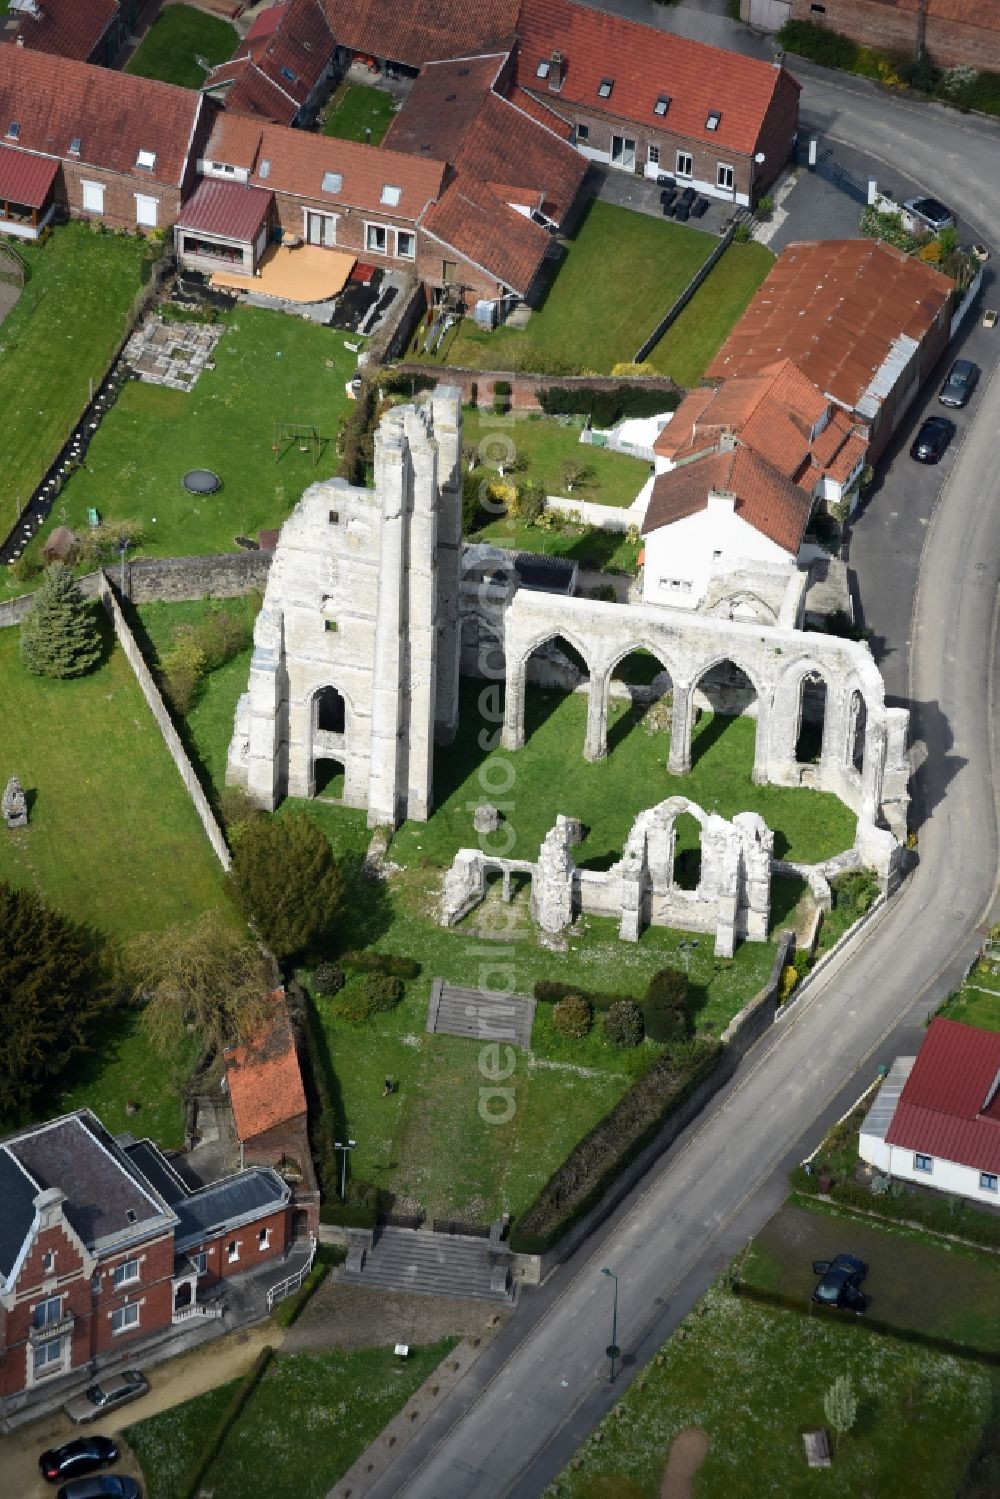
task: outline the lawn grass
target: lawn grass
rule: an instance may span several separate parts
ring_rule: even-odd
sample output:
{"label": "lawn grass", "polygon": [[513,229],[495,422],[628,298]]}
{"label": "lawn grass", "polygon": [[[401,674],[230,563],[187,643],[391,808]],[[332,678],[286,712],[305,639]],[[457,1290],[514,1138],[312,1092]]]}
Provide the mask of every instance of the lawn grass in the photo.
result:
{"label": "lawn grass", "polygon": [[[527,466],[512,476],[513,483],[538,482],[546,494],[565,496],[573,500],[623,507],[629,507],[650,475],[650,465],[645,461],[594,446],[584,446],[579,442],[582,424],[565,424],[538,414],[518,414],[500,419],[468,408],[463,414],[464,444],[477,450],[479,459],[478,476],[482,481],[497,478],[497,464],[509,462],[513,451]],[[567,462],[585,464],[590,471],[588,478],[569,495],[562,471]]]}
{"label": "lawn grass", "polygon": [[233,56],[238,39],[236,30],[228,21],[183,4],[174,4],[164,8],[154,21],[124,70],[128,73],[190,89],[199,89],[206,82],[206,70],[196,61],[199,56],[213,66]]}
{"label": "lawn grass", "polygon": [[699,383],[707,366],[719,349],[774,264],[774,254],[762,244],[731,244],[689,303],[647,357],[657,373],[669,375],[682,387],[689,388]]}
{"label": "lawn grass", "polygon": [[548,290],[543,303],[524,330],[502,327],[491,332],[478,329],[470,319],[462,319],[456,338],[442,350],[448,362],[467,367],[495,369],[552,367],[606,374],[619,362],[632,360],[643,341],[714,248],[714,236],[595,199],[589,207]]}
{"label": "lawn grass", "polygon": [[548,512],[541,517],[541,523],[530,523],[501,516],[494,520],[483,519],[472,528],[467,539],[477,542],[487,542],[499,547],[543,555],[564,557],[577,562],[582,569],[608,571],[636,576],[641,539],[623,532],[603,530],[571,521]]}
{"label": "lawn grass", "polygon": [[[96,433],[84,467],[71,477],[53,513],[53,522],[85,527],[89,507],[96,507],[105,519],[133,518],[141,523],[145,538],[135,555],[173,556],[233,551],[237,534],[253,536],[260,527],[279,527],[309,484],[336,473],[335,436],[346,405],[345,382],[355,369],[356,357],[331,330],[268,310],[241,307],[226,318],[226,327],[215,353],[215,368],[203,372],[193,390],[186,392],[130,381]],[[275,419],[315,424],[327,441],[317,465],[293,443],[275,464],[272,441]],[[183,489],[181,480],[187,469],[208,465],[221,475],[224,487],[220,494],[196,497]]]}
{"label": "lawn grass", "polygon": [[347,84],[338,93],[328,107],[322,129],[323,135],[379,146],[396,112],[396,105],[392,95],[383,90],[365,85]]}
{"label": "lawn grass", "polygon": [[992,1031],[1000,1031],[1000,964],[984,954],[976,961],[960,989],[949,997],[936,1013],[940,1016]]}
{"label": "lawn grass", "polygon": [[[139,238],[98,234],[78,221],[56,229],[45,244],[17,243],[18,252],[26,262],[30,273],[24,291],[0,329],[0,533],[6,534],[61,448],[90,399],[89,381],[99,382],[126,327],[126,313],[141,283],[141,265],[150,248]],[[0,569],[0,597],[25,591],[8,568]]]}
{"label": "lawn grass", "polygon": [[149,1499],[182,1499],[185,1474],[207,1442],[230,1400],[242,1381],[235,1379],[124,1428],[121,1433],[141,1465]]}
{"label": "lawn grass", "polygon": [[[709,1435],[710,1449],[693,1483],[697,1499],[772,1495],[787,1499],[853,1499],[876,1494],[882,1499],[945,1499],[956,1492],[988,1418],[991,1404],[991,1377],[982,1367],[867,1333],[862,1326],[808,1318],[754,1304],[715,1285],[606,1418],[559,1477],[561,1499],[657,1499],[670,1444],[681,1431],[699,1427]],[[859,1402],[856,1426],[839,1443],[830,1470],[811,1471],[804,1460],[801,1432],[827,1426],[822,1397],[838,1376],[847,1375]]]}

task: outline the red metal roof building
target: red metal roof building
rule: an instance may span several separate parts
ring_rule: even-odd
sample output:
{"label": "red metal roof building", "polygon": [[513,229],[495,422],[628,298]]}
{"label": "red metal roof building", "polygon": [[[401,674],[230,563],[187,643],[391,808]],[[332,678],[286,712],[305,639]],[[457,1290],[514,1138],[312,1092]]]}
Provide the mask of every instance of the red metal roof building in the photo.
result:
{"label": "red metal roof building", "polygon": [[932,1021],[898,1101],[885,1137],[887,1144],[994,1175],[1000,1174],[1000,1034],[938,1017]]}

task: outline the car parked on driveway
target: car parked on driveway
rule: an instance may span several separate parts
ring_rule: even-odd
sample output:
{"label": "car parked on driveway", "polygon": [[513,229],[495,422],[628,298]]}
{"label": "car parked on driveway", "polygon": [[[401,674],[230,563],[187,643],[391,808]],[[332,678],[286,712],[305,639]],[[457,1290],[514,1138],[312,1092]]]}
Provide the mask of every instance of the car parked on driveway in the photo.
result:
{"label": "car parked on driveway", "polygon": [[95,1435],[72,1440],[56,1448],[43,1452],[39,1459],[39,1467],[43,1477],[50,1483],[85,1475],[112,1464],[118,1460],[120,1450],[112,1439],[104,1436]]}
{"label": "car parked on driveway", "polygon": [[131,1477],[106,1474],[101,1474],[75,1480],[63,1486],[58,1490],[57,1499],[141,1499],[141,1491],[139,1483]]}
{"label": "car parked on driveway", "polygon": [[937,463],[942,457],[956,430],[954,423],[947,418],[935,416],[926,419],[922,424],[910,449],[910,457],[919,462],[929,464]]}
{"label": "car parked on driveway", "polygon": [[821,1305],[845,1308],[861,1314],[866,1310],[867,1298],[859,1288],[867,1273],[867,1265],[862,1259],[850,1254],[839,1254],[831,1261],[813,1261],[813,1272],[821,1277],[813,1294],[813,1301]]}
{"label": "car parked on driveway", "polygon": [[962,408],[968,403],[977,385],[980,373],[979,368],[974,362],[963,358],[955,361],[939,393],[939,404],[952,408]]}
{"label": "car parked on driveway", "polygon": [[904,209],[919,226],[935,234],[940,233],[943,229],[953,227],[955,223],[954,215],[950,209],[938,200],[930,197],[921,197],[905,200]]}
{"label": "car parked on driveway", "polygon": [[68,1401],[64,1407],[65,1413],[76,1423],[84,1423],[97,1419],[109,1410],[147,1393],[150,1386],[142,1374],[133,1370],[127,1370],[119,1374],[110,1375],[100,1381],[92,1384],[80,1395]]}

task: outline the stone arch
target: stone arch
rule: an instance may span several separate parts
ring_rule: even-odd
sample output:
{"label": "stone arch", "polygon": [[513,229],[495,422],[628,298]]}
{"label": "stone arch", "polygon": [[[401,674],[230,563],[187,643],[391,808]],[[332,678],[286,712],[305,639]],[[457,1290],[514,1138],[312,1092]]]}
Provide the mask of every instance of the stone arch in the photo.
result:
{"label": "stone arch", "polygon": [[[835,682],[828,668],[811,655],[801,657],[788,665],[775,686],[770,715],[771,731],[770,758],[773,764],[789,766],[815,763],[828,757],[830,746],[830,733],[835,714]],[[810,724],[819,726],[819,734],[808,730]],[[812,689],[812,702],[809,701],[807,683]],[[808,729],[803,732],[804,719]]]}
{"label": "stone arch", "polygon": [[714,601],[708,609],[704,611],[708,616],[740,622],[756,622],[772,626],[778,624],[778,611],[760,595],[749,589],[740,589],[730,593],[724,594]]}
{"label": "stone arch", "polygon": [[312,722],[314,731],[343,734],[346,728],[346,700],[338,688],[326,684],[313,692],[311,702]]}
{"label": "stone arch", "polygon": [[[758,782],[766,780],[767,700],[755,670],[749,669],[737,655],[720,653],[699,667],[690,684],[691,707],[695,693],[700,692],[707,698],[714,724],[700,736],[696,758],[705,752],[725,728],[725,720],[743,716],[754,717],[750,712],[751,707],[756,709],[753,779]],[[694,713],[688,711],[685,726],[687,767],[692,763],[692,737]],[[672,763],[677,759],[672,747]],[[675,728],[679,724],[675,714]]]}
{"label": "stone arch", "polygon": [[[615,712],[607,737],[607,748],[614,749],[639,724],[644,721],[653,706],[669,695],[672,699],[677,680],[676,669],[667,652],[654,642],[656,637],[641,637],[616,648],[609,664],[604,667],[603,692],[611,711]],[[662,710],[657,710],[656,721],[660,725]],[[627,712],[620,711],[627,703]]]}
{"label": "stone arch", "polygon": [[525,667],[532,656],[545,646],[562,639],[569,644],[586,665],[592,680],[595,674],[595,665],[592,652],[572,630],[564,628],[561,624],[540,633],[531,641],[521,646],[517,665]]}
{"label": "stone arch", "polygon": [[313,688],[308,697],[309,754],[308,759],[308,793],[310,797],[319,795],[336,800],[342,799],[348,776],[350,758],[353,747],[353,706],[348,695],[330,682],[321,682]]}
{"label": "stone arch", "polygon": [[667,652],[651,638],[638,637],[630,639],[628,643],[616,650],[607,669],[609,678],[613,676],[618,667],[630,656],[638,652],[645,652],[654,657],[668,674],[672,684],[677,680],[678,673]]}

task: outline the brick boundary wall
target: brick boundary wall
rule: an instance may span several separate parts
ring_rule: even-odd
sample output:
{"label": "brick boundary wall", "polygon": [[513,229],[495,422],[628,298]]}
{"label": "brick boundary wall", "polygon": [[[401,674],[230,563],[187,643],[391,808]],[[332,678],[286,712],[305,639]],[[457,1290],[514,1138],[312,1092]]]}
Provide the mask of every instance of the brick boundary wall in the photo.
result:
{"label": "brick boundary wall", "polygon": [[492,405],[495,381],[509,384],[512,410],[542,411],[536,392],[554,388],[570,390],[578,388],[612,391],[624,387],[682,395],[683,389],[668,376],[557,376],[494,370],[484,370],[453,366],[438,366],[415,362],[403,362],[392,366],[391,373],[436,378],[439,383],[457,386],[461,390],[463,404],[475,404],[486,410]]}

